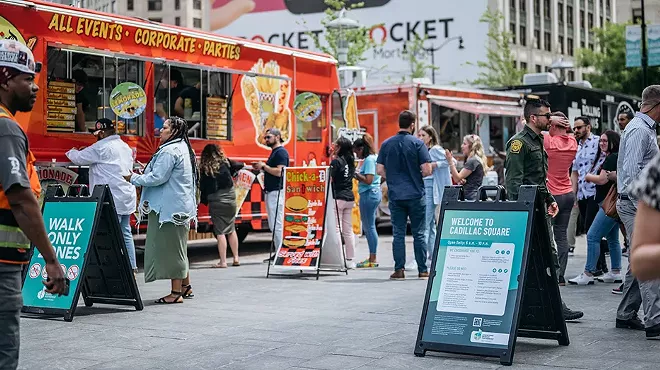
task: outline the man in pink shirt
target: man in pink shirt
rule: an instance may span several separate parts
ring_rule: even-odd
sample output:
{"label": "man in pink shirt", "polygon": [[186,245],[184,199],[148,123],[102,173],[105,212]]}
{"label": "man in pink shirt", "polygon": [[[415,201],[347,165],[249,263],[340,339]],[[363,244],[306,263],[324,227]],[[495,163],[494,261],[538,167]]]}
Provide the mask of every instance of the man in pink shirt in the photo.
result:
{"label": "man in pink shirt", "polygon": [[570,173],[577,150],[577,142],[570,129],[570,123],[564,114],[560,112],[555,112],[551,122],[549,134],[544,134],[544,147],[548,155],[547,187],[556,200],[559,207],[559,213],[552,219],[554,240],[556,244],[560,268],[558,272],[559,285],[565,285],[564,275],[567,264],[569,249],[567,233],[568,225],[575,198],[572,188]]}

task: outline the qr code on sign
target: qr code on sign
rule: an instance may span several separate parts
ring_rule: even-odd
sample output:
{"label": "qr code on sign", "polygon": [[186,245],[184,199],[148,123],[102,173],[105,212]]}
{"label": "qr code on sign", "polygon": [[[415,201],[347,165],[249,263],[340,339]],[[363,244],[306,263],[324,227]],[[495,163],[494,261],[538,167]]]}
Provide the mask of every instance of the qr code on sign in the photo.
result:
{"label": "qr code on sign", "polygon": [[481,327],[482,325],[482,318],[475,317],[473,320],[473,327]]}

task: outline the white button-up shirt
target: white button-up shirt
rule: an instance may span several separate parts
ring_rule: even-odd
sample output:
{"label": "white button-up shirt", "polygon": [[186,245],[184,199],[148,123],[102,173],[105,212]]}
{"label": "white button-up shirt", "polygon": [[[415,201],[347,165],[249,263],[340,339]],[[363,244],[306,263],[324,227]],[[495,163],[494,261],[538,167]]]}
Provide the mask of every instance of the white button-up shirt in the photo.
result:
{"label": "white button-up shirt", "polygon": [[135,212],[136,208],[136,191],[135,186],[125,180],[123,176],[131,174],[133,167],[133,159],[132,150],[126,143],[122,141],[119,135],[111,135],[80,151],[75,149],[70,149],[66,154],[70,161],[77,165],[89,165],[89,181],[90,191],[98,184],[108,184],[111,190],[118,215],[129,215]]}

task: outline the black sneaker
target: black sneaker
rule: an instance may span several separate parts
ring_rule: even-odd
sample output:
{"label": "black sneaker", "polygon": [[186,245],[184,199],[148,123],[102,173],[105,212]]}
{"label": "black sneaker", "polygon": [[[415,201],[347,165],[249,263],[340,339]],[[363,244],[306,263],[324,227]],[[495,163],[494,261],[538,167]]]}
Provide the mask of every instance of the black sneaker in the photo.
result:
{"label": "black sneaker", "polygon": [[581,311],[574,311],[565,306],[563,308],[563,313],[564,319],[568,321],[572,320],[576,320],[582,318],[585,314]]}
{"label": "black sneaker", "polygon": [[616,319],[616,328],[628,329],[637,330],[645,330],[645,327],[641,320],[636,316],[632,318],[627,320]]}
{"label": "black sneaker", "polygon": [[591,274],[595,277],[598,277],[604,275],[603,271],[601,270],[597,270]]}
{"label": "black sneaker", "polygon": [[614,294],[620,295],[623,294],[623,283],[618,287],[613,289],[610,291]]}
{"label": "black sneaker", "polygon": [[560,276],[558,280],[559,286],[565,286],[566,284],[565,278],[562,276]]}

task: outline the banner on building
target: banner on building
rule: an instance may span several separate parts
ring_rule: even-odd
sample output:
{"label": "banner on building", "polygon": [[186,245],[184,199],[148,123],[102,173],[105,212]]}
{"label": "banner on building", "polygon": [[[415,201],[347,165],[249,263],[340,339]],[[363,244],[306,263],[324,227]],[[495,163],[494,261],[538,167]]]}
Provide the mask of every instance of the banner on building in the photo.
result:
{"label": "banner on building", "polygon": [[647,25],[648,65],[649,66],[660,66],[660,24]]}
{"label": "banner on building", "polygon": [[641,45],[642,33],[640,25],[630,25],[626,27],[625,35],[626,45],[626,68],[635,67],[640,67],[641,65],[642,49]]}

